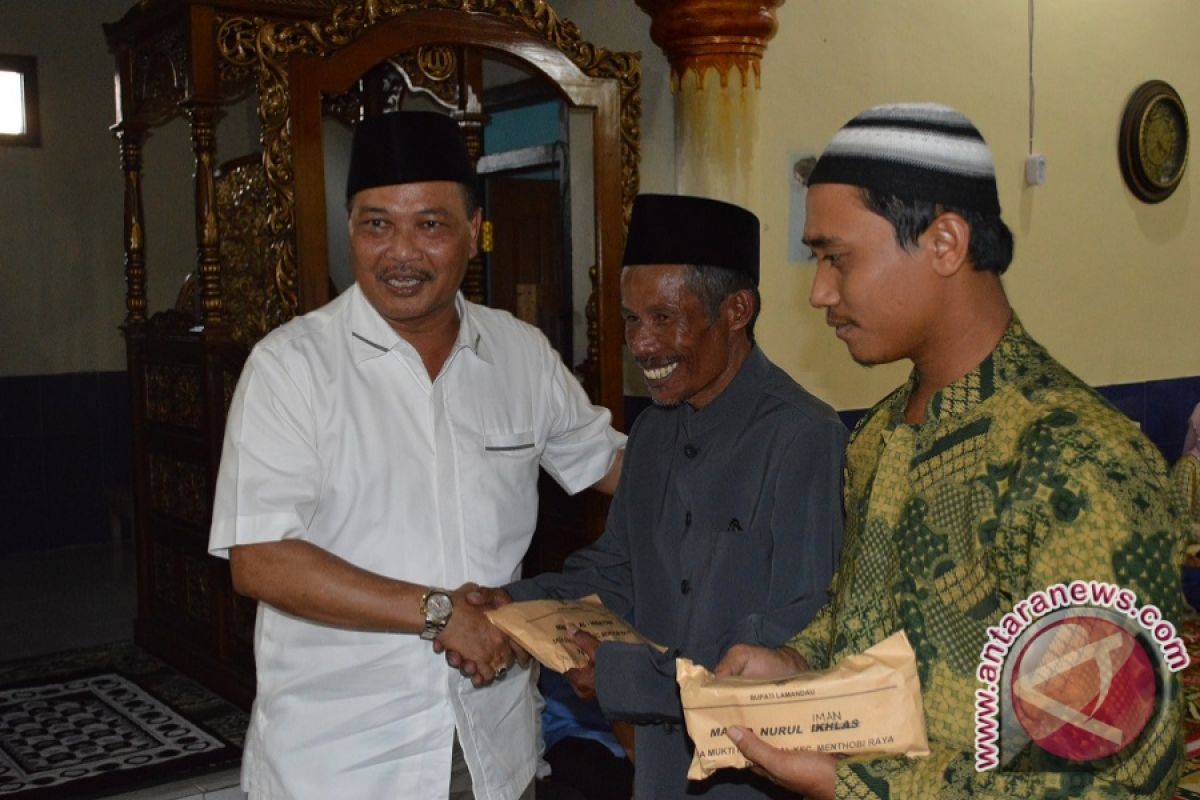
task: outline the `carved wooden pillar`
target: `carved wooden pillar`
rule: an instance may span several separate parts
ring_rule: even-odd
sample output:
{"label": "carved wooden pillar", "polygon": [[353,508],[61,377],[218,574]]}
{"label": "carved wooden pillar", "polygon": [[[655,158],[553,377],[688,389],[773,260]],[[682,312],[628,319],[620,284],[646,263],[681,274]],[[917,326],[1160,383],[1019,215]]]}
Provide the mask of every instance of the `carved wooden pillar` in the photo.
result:
{"label": "carved wooden pillar", "polygon": [[143,128],[135,126],[119,125],[114,132],[120,143],[122,168],[124,173],[124,267],[126,286],[126,324],[144,324],[147,305],[145,259],[144,217],[141,185],[142,147],[145,136]]}
{"label": "carved wooden pillar", "polygon": [[785,0],[637,0],[638,5],[652,18],[651,39],[662,48],[671,65],[676,127],[676,181],[679,192],[707,196],[744,204],[748,203],[754,166],[753,153],[757,132],[761,61],[767,42],[777,31],[775,11]]}
{"label": "carved wooden pillar", "polygon": [[214,171],[215,167],[215,136],[216,108],[206,103],[192,103],[187,109],[191,127],[191,134],[195,160],[195,210],[197,245],[197,267],[201,290],[201,308],[206,332],[220,328],[222,320],[222,305],[220,281],[219,242]]}

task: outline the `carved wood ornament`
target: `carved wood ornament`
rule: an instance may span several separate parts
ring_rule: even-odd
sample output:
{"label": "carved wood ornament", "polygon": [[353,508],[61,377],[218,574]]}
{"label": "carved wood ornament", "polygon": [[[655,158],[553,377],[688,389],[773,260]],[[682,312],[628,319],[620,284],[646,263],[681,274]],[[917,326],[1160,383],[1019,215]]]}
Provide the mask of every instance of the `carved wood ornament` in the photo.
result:
{"label": "carved wood ornament", "polygon": [[[268,216],[276,289],[270,301],[271,315],[279,322],[320,305],[329,298],[324,267],[314,256],[324,245],[323,210],[300,206],[324,204],[323,184],[296,170],[296,163],[320,163],[311,148],[320,149],[320,102],[309,97],[315,86],[295,87],[318,70],[339,70],[333,78],[314,79],[320,92],[337,96],[375,63],[371,48],[362,43],[375,31],[384,30],[396,53],[443,41],[503,50],[547,74],[565,72],[550,59],[556,54],[578,70],[581,78],[611,79],[618,90],[611,99],[585,81],[555,80],[562,92],[584,105],[599,105],[604,113],[619,115],[620,127],[615,153],[603,154],[604,140],[596,140],[596,181],[606,180],[604,172],[617,163],[621,209],[617,219],[598,219],[600,277],[592,292],[599,292],[596,329],[600,342],[589,352],[619,352],[620,338],[616,276],[620,267],[620,245],[637,184],[640,65],[635,55],[608,51],[584,41],[574,23],[559,17],[545,0],[358,0],[337,6],[328,18],[317,21],[278,22],[243,16],[218,17],[218,55],[238,69],[253,68],[257,74],[264,165],[271,201]],[[619,355],[616,363],[607,366],[610,397],[596,399],[618,409],[621,401]],[[297,229],[298,212],[313,222]],[[337,52],[339,67],[328,57]]]}

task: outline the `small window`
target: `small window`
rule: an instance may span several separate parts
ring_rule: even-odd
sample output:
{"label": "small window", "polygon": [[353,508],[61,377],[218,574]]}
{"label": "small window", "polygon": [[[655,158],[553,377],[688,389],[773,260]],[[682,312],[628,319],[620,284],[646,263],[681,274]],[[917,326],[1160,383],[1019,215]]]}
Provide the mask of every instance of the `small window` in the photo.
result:
{"label": "small window", "polygon": [[0,145],[40,146],[40,137],[36,68],[36,59],[32,57],[0,54]]}

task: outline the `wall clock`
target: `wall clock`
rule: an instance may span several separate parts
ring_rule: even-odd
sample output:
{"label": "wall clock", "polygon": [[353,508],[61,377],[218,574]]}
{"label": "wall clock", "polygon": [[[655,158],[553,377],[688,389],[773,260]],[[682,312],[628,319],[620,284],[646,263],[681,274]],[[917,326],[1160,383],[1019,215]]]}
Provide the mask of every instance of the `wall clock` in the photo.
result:
{"label": "wall clock", "polygon": [[1127,103],[1121,125],[1119,141],[1119,161],[1125,181],[1135,196],[1148,203],[1161,202],[1171,195],[1179,184],[1186,168],[1189,136],[1186,112],[1180,96],[1171,86],[1161,80],[1151,80],[1137,88]]}

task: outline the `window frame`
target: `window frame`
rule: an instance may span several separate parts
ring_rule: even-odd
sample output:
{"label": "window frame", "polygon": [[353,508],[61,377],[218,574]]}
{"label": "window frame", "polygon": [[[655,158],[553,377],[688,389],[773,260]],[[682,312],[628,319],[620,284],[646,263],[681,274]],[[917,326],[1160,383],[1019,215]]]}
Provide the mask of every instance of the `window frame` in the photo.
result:
{"label": "window frame", "polygon": [[0,133],[0,145],[40,147],[41,142],[40,133],[39,102],[37,78],[37,57],[0,53],[0,71],[21,73],[22,79],[22,91],[25,115],[25,132],[17,134]]}

